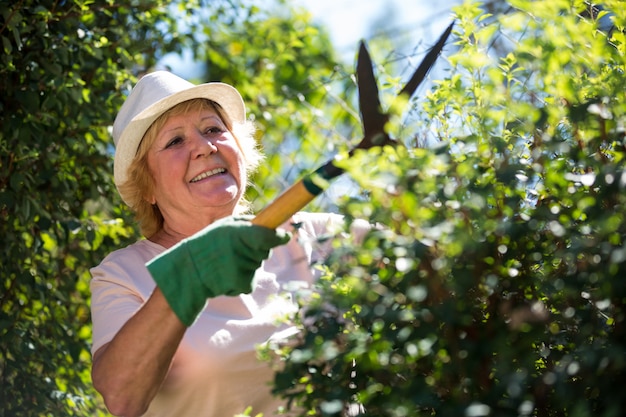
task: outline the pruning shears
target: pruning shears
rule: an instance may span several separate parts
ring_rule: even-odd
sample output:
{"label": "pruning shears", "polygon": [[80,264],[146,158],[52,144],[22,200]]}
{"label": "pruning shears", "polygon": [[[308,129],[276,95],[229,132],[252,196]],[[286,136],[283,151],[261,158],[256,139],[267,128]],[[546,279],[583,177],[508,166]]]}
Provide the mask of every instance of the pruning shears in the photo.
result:
{"label": "pruning shears", "polygon": [[[356,72],[359,97],[359,103],[364,135],[363,140],[348,153],[349,157],[358,149],[368,149],[373,147],[397,144],[397,141],[391,138],[386,131],[385,127],[389,119],[389,114],[383,111],[380,103],[378,85],[374,74],[372,61],[364,41],[361,41],[358,55]],[[323,192],[328,182],[343,173],[343,169],[337,167],[332,159],[284,191],[279,197],[257,214],[251,223],[270,228],[277,228],[317,196]],[[447,27],[436,43],[426,55],[403,89],[398,93],[398,97],[408,101],[434,64],[442,50],[453,28],[454,22]]]}

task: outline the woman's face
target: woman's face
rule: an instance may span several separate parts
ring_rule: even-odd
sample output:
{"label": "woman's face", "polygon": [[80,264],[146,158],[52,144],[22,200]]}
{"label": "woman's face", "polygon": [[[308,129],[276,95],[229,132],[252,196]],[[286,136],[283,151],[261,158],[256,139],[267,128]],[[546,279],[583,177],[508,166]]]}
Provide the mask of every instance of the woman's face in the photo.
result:
{"label": "woman's face", "polygon": [[154,180],[154,193],[151,197],[151,203],[156,203],[163,215],[165,224],[171,228],[195,232],[215,220],[232,214],[243,194],[245,185],[245,163],[237,142],[215,110],[209,108],[193,110],[184,114],[171,116],[158,133],[148,152],[148,165]]}

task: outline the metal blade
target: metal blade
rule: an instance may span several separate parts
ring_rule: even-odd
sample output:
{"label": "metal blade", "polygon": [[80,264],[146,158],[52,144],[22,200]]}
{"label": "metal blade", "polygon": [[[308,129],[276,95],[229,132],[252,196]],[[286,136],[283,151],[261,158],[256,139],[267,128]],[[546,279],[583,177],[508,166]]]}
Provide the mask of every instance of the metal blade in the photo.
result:
{"label": "metal blade", "polygon": [[426,55],[408,82],[398,95],[401,96],[405,96],[408,100],[413,94],[422,82],[436,61],[444,46],[451,32],[455,22],[452,22],[440,37],[436,44],[434,45]]}
{"label": "metal blade", "polygon": [[371,58],[364,41],[361,41],[358,57],[356,73],[359,96],[359,104],[365,138],[369,139],[379,134],[384,134],[384,127],[387,120],[387,116],[382,110],[379,95],[378,85],[373,70],[373,66]]}

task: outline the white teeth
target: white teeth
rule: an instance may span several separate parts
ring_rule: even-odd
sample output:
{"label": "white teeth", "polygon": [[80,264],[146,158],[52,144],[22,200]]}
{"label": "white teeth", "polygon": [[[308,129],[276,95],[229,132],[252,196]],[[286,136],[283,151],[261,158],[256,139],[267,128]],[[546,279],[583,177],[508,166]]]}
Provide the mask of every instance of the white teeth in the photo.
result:
{"label": "white teeth", "polygon": [[204,172],[197,176],[193,178],[190,182],[196,182],[208,177],[225,172],[226,170],[223,168],[217,168],[212,170]]}

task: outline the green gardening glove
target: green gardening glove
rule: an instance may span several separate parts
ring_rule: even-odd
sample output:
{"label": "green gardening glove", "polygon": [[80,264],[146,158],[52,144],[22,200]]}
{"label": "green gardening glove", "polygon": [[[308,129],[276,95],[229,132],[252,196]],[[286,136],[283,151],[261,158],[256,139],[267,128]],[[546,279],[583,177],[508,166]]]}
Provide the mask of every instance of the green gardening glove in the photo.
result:
{"label": "green gardening glove", "polygon": [[237,295],[251,292],[254,273],[268,256],[272,248],[286,243],[291,236],[286,232],[255,225],[243,218],[228,217],[217,221],[194,235],[181,241],[146,264],[147,268],[178,318],[187,326],[191,325],[205,306],[207,299],[223,295]]}

